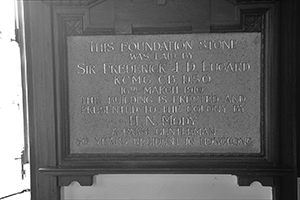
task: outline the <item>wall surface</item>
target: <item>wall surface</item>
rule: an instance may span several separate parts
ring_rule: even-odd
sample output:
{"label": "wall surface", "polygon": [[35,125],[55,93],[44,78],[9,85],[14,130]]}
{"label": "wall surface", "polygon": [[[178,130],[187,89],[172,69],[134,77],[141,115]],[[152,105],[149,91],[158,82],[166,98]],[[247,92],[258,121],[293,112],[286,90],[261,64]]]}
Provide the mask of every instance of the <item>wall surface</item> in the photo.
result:
{"label": "wall surface", "polygon": [[180,199],[215,200],[240,200],[244,199],[251,200],[268,200],[272,199],[272,187],[262,187],[260,183],[256,182],[253,182],[250,187],[239,187],[237,184],[237,179],[235,176],[227,175],[99,175],[94,177],[94,184],[90,187],[81,187],[77,182],[73,182],[70,186],[61,188],[62,200],[76,200],[125,199]]}
{"label": "wall surface", "polygon": [[[0,184],[0,198],[17,193],[29,188],[30,184],[29,165],[24,166],[26,173],[22,180],[21,173],[21,162],[20,157],[24,147],[23,113],[22,98],[21,76],[20,57],[20,50],[18,44],[14,41],[10,41],[15,38],[14,28],[15,30],[14,11],[14,1],[0,1],[0,58],[1,62],[0,69],[0,131],[1,138],[0,151],[0,175],[1,179]],[[7,200],[30,200],[30,195],[29,191],[24,193],[9,197]]]}

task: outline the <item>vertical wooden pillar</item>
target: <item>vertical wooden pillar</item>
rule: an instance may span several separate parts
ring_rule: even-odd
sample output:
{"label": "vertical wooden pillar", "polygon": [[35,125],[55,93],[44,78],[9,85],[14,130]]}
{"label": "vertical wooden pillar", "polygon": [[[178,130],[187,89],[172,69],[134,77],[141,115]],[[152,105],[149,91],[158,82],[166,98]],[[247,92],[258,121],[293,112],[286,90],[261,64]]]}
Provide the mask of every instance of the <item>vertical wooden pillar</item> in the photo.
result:
{"label": "vertical wooden pillar", "polygon": [[60,199],[60,190],[59,190],[56,177],[46,176],[39,172],[39,168],[43,166],[56,166],[56,148],[54,107],[53,76],[52,34],[51,13],[50,6],[40,1],[24,1],[24,10],[26,42],[27,68],[28,100],[29,108],[28,112],[29,116],[30,144],[31,190],[31,200],[56,200]]}
{"label": "vertical wooden pillar", "polygon": [[289,1],[281,1],[280,12],[280,31],[279,46],[280,60],[279,73],[283,77],[280,90],[279,98],[281,103],[280,118],[280,141],[283,141],[281,145],[281,161],[283,166],[289,166],[292,170],[292,172],[281,178],[280,183],[275,186],[276,195],[276,199],[286,199],[288,195],[290,199],[297,199],[297,156],[299,157],[299,153],[297,154],[297,147],[299,150],[299,142],[297,145],[297,137],[299,138],[296,129],[297,124],[296,117],[299,113],[297,113],[296,91],[299,87],[296,82],[297,78],[297,68],[299,68],[299,33],[299,11],[300,7],[299,1],[295,0]]}

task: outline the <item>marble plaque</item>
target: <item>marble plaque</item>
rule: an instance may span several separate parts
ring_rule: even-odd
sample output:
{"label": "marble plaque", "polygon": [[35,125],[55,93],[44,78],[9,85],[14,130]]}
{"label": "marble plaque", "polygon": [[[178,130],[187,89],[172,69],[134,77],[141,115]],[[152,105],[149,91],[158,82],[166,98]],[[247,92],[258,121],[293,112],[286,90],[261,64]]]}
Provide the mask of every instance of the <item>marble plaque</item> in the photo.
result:
{"label": "marble plaque", "polygon": [[68,37],[68,73],[70,144],[70,152],[82,154],[87,153],[153,153],[240,154],[261,153],[261,131],[261,33],[210,33],[205,34],[144,35],[90,36],[74,36]]}

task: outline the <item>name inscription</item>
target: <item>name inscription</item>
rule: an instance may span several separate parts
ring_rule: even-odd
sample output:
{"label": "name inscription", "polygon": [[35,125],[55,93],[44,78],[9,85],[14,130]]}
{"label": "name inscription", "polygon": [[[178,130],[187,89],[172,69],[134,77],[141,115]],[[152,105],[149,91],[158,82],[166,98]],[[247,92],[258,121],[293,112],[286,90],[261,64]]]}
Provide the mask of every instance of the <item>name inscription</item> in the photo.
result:
{"label": "name inscription", "polygon": [[69,89],[70,138],[71,153],[222,153],[261,153],[260,125],[261,54],[261,33],[227,33],[225,34],[191,34],[169,35],[144,35],[136,36],[132,35],[112,36],[76,36],[68,37],[68,67]]}

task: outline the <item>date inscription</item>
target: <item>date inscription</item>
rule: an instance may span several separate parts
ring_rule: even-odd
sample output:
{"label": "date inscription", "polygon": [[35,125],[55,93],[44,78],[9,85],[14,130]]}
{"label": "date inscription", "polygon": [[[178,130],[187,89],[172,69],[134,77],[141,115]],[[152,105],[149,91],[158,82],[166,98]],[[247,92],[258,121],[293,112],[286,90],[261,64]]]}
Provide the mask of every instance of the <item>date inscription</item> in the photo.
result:
{"label": "date inscription", "polygon": [[232,154],[261,153],[261,147],[261,55],[261,33],[227,33],[217,34],[142,35],[96,36],[74,36],[68,37],[68,72],[70,131],[70,153],[205,153]]}

